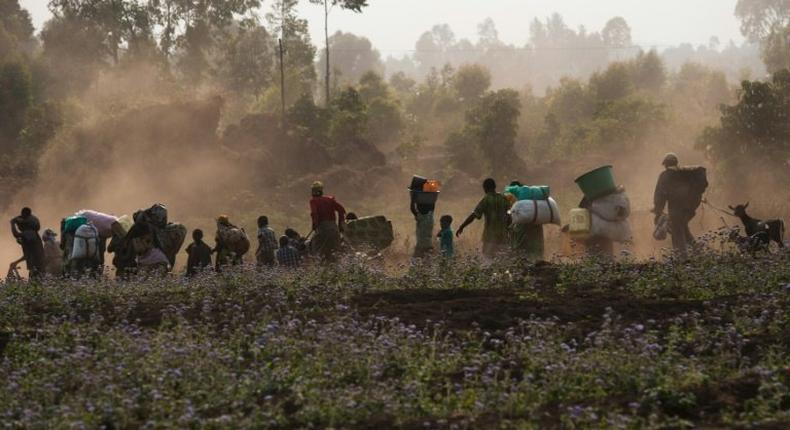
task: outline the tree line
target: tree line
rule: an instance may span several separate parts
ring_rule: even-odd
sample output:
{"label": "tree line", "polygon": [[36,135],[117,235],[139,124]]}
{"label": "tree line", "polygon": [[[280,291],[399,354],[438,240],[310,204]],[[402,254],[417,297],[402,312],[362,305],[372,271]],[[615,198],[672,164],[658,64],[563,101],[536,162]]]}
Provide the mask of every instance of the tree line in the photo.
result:
{"label": "tree line", "polygon": [[[260,0],[53,0],[48,3],[53,15],[36,36],[28,13],[14,0],[0,0],[0,131],[1,162],[6,176],[34,178],[37,158],[59,131],[79,121],[84,108],[78,99],[109,76],[138,73],[140,64],[146,65],[145,74],[178,94],[221,93],[226,100],[225,143],[243,134],[244,118],[254,113],[273,138],[260,138],[251,144],[277,146],[276,140],[324,155],[319,165],[302,166],[304,157],[292,156],[294,169],[319,170],[333,165],[380,166],[394,162],[406,169],[439,167],[475,176],[523,171],[526,159],[539,162],[638,151],[670,142],[699,150],[726,170],[737,153],[759,154],[781,168],[788,152],[783,126],[761,128],[768,136],[753,134],[755,123],[780,120],[786,112],[784,69],[788,67],[788,1],[740,0],[735,11],[752,45],[720,47],[714,39],[705,47],[682,46],[659,51],[634,47],[629,24],[615,16],[599,31],[570,28],[558,14],[531,22],[528,45],[520,47],[501,42],[494,21],[487,19],[478,26],[479,41],[457,40],[449,25],[438,25],[420,36],[411,55],[384,60],[367,38],[343,32],[329,33],[332,7],[364,13],[365,0],[309,0],[324,9],[324,46],[320,50],[310,38],[307,21],[297,14],[298,0],[277,0],[260,16]],[[774,77],[766,80],[752,60],[756,51]],[[739,66],[718,70],[687,59]],[[286,111],[280,118],[281,96],[284,92]],[[737,89],[731,81],[745,80]],[[139,85],[140,75],[130,80]]]}

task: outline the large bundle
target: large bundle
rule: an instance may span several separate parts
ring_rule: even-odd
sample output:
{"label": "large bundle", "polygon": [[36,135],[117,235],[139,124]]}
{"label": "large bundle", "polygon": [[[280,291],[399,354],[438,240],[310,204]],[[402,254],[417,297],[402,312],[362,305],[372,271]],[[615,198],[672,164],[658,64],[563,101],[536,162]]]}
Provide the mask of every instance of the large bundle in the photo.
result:
{"label": "large bundle", "polygon": [[71,234],[75,233],[78,228],[88,222],[87,218],[83,216],[75,216],[68,217],[63,219],[61,225],[61,233],[66,234]]}
{"label": "large bundle", "polygon": [[157,248],[151,248],[144,254],[139,257],[137,262],[140,266],[144,268],[156,266],[160,266],[166,269],[169,263],[168,258],[163,251]]}
{"label": "large bundle", "polygon": [[674,169],[676,170],[675,176],[678,179],[672,183],[671,192],[676,200],[684,202],[689,209],[696,210],[700,205],[704,194],[708,186],[707,175],[706,168],[699,166],[687,166]]}
{"label": "large bundle", "polygon": [[224,249],[240,257],[244,255],[250,250],[250,242],[246,233],[243,229],[230,225],[225,225],[219,224],[217,233],[218,239],[222,242]]}
{"label": "large bundle", "polygon": [[611,222],[622,221],[627,219],[630,215],[630,200],[624,191],[620,191],[593,200],[591,204],[590,211],[599,217]]}
{"label": "large bundle", "polygon": [[112,215],[92,210],[82,210],[76,213],[76,216],[80,216],[84,217],[96,227],[101,238],[111,238],[113,233],[112,226],[113,224],[118,221],[118,218]]}
{"label": "large bundle", "polygon": [[345,229],[344,234],[346,241],[353,246],[358,247],[363,246],[367,246],[377,250],[382,250],[390,246],[394,240],[394,234],[392,224],[385,216],[372,216],[370,217],[364,217],[354,220],[348,222]]}
{"label": "large bundle", "polygon": [[145,210],[141,210],[136,212],[133,217],[135,223],[143,222],[148,223],[158,228],[164,228],[168,223],[168,211],[165,205],[158,203]]}
{"label": "large bundle", "polygon": [[536,186],[520,185],[511,185],[505,188],[504,193],[512,195],[516,201],[529,200],[547,200],[550,196],[550,187],[543,185]]}
{"label": "large bundle", "polygon": [[176,256],[180,250],[185,240],[187,233],[187,229],[184,225],[177,223],[169,223],[163,228],[154,230],[155,235],[159,246],[170,262],[171,265],[174,265]]}
{"label": "large bundle", "polygon": [[627,220],[615,221],[610,221],[603,218],[591,211],[590,218],[591,216],[590,237],[604,238],[616,242],[628,242],[632,240],[632,233],[630,224]]}
{"label": "large bundle", "polygon": [[99,234],[97,229],[91,224],[84,224],[78,228],[74,234],[70,257],[70,260],[91,259],[99,259],[99,251],[98,246]]}
{"label": "large bundle", "polygon": [[561,225],[560,213],[556,201],[550,197],[545,200],[524,200],[516,202],[511,208],[510,212],[514,224],[531,224],[535,225],[552,224]]}
{"label": "large bundle", "polygon": [[121,239],[125,237],[130,230],[134,224],[133,220],[129,215],[124,215],[119,217],[117,221],[112,224],[111,228],[114,235]]}

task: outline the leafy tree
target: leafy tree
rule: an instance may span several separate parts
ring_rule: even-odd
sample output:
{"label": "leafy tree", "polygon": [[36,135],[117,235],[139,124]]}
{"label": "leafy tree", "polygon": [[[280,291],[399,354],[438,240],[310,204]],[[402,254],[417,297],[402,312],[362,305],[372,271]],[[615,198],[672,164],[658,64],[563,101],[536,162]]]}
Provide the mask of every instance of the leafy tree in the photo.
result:
{"label": "leafy tree", "polygon": [[33,104],[31,78],[30,73],[26,65],[20,62],[8,62],[0,66],[0,117],[2,121],[0,125],[0,143],[6,147],[15,141],[25,124],[26,114]]}
{"label": "leafy tree", "polygon": [[618,16],[611,19],[607,22],[601,33],[602,40],[608,47],[619,48],[624,48],[628,47],[632,44],[631,29],[624,18]]}
{"label": "leafy tree", "polygon": [[[670,92],[670,96],[684,97],[700,107],[703,112],[718,112],[720,105],[728,101],[731,92],[725,75],[721,72],[697,63],[685,63],[673,77]],[[684,105],[681,109],[687,113],[691,109]],[[703,113],[697,112],[693,117],[698,118]]]}
{"label": "leafy tree", "polygon": [[666,82],[667,78],[666,71],[663,63],[657,52],[653,49],[646,53],[642,52],[632,61],[633,75],[632,81],[638,88],[645,89],[656,92],[660,90]]}
{"label": "leafy tree", "polygon": [[[384,73],[384,67],[381,62],[379,52],[374,49],[370,41],[364,37],[338,31],[329,38],[329,46],[333,53],[332,66],[339,77],[338,81],[342,84],[352,84],[358,81],[366,72]],[[325,69],[327,62],[326,51],[323,51],[318,62],[318,69]]]}
{"label": "leafy tree", "polygon": [[51,83],[50,92],[56,95],[65,95],[77,93],[87,88],[97,75],[100,67],[107,64],[109,59],[106,47],[103,43],[102,29],[92,21],[67,11],[61,15],[57,15],[45,23],[41,36],[43,44],[42,59],[51,74],[58,77]]}
{"label": "leafy tree", "polygon": [[7,59],[21,52],[30,52],[34,43],[33,35],[34,30],[30,16],[28,12],[20,7],[18,0],[0,0],[0,61]]}
{"label": "leafy tree", "polygon": [[367,7],[367,0],[310,0],[310,3],[322,5],[324,10],[324,24],[325,46],[324,59],[325,57],[325,95],[328,106],[330,99],[331,66],[330,55],[330,41],[328,25],[330,12],[333,6],[339,6],[344,9],[360,13],[363,7]]}
{"label": "leafy tree", "polygon": [[[751,81],[743,81],[738,101],[734,106],[722,106],[719,126],[706,128],[698,140],[697,147],[704,150],[724,172],[726,177],[733,183],[756,173],[769,172],[784,185],[790,184],[790,71],[784,69],[774,74],[769,82]],[[755,171],[755,165],[760,167]]]}
{"label": "leafy tree", "polygon": [[502,47],[502,43],[499,38],[499,34],[494,21],[490,18],[486,18],[482,23],[478,24],[477,31],[478,29],[478,44],[480,48],[487,49]]}
{"label": "leafy tree", "polygon": [[790,25],[790,1],[786,0],[738,0],[735,11],[735,15],[741,22],[741,31],[743,35],[748,37],[752,42],[759,42],[763,40],[772,33],[780,31]]}
{"label": "leafy tree", "polygon": [[776,29],[769,34],[763,42],[762,49],[762,57],[769,72],[776,72],[780,70],[790,68],[790,25],[781,29]]}
{"label": "leafy tree", "polygon": [[790,0],[739,0],[736,6],[736,16],[741,20],[741,31],[751,42],[760,42],[762,58],[770,72],[775,72],[790,65]]}
{"label": "leafy tree", "polygon": [[631,78],[631,72],[627,64],[623,63],[613,63],[602,73],[595,73],[590,79],[590,89],[597,101],[602,102],[613,101],[627,96],[633,90],[633,84]]}
{"label": "leafy tree", "polygon": [[367,139],[369,119],[369,111],[360,94],[355,88],[349,87],[341,92],[332,100],[331,107],[332,116],[329,127],[329,140],[331,152],[338,163],[362,168],[385,165],[386,157]]}
{"label": "leafy tree", "polygon": [[155,10],[151,3],[145,3],[138,0],[49,0],[49,8],[55,17],[70,19],[78,18],[82,22],[88,22],[95,27],[98,38],[106,56],[112,59],[114,64],[119,64],[122,46],[126,46],[129,52],[145,51],[142,46],[149,47],[153,42],[153,29],[155,22]]}
{"label": "leafy tree", "polygon": [[450,58],[450,53],[456,42],[455,35],[449,25],[444,24],[434,26],[430,31],[422,34],[416,43],[414,57],[420,69],[421,75],[426,75],[434,68],[440,68],[449,62]]}
{"label": "leafy tree", "polygon": [[373,72],[368,72],[361,79],[359,83],[359,93],[368,110],[368,117],[367,136],[372,143],[379,144],[399,141],[405,124],[405,120],[400,102],[395,96],[381,76]]}
{"label": "leafy tree", "polygon": [[417,85],[416,81],[408,76],[403,71],[392,74],[389,81],[390,85],[398,94],[402,98],[403,98],[410,93],[412,93]]}
{"label": "leafy tree", "polygon": [[[519,168],[523,163],[515,152],[515,144],[518,131],[518,120],[520,113],[520,103],[519,94],[513,90],[500,90],[495,92],[490,92],[480,99],[466,114],[466,123],[461,134],[451,134],[445,143],[455,167],[466,171],[471,174],[477,173],[478,168],[475,164],[479,165],[481,160],[483,169],[495,176],[503,176]],[[480,158],[472,159],[475,154],[480,154]]]}
{"label": "leafy tree", "polygon": [[250,29],[241,26],[227,42],[225,51],[220,66],[221,77],[228,87],[240,94],[258,94],[273,82],[274,50],[274,44],[268,32],[261,25]]}
{"label": "leafy tree", "polygon": [[[243,15],[259,7],[261,0],[153,0],[149,2],[155,15],[157,25],[161,27],[159,42],[163,55],[169,59],[176,47],[193,52],[189,55],[196,56],[208,50],[215,31],[221,31],[232,23],[236,15]],[[213,35],[205,35],[204,32],[209,32]]]}
{"label": "leafy tree", "polygon": [[453,77],[453,87],[463,101],[474,101],[481,97],[489,88],[491,84],[491,75],[486,67],[475,64],[461,66]]}
{"label": "leafy tree", "polygon": [[[316,50],[311,41],[307,21],[298,16],[296,8],[299,0],[275,0],[266,19],[273,34],[278,34],[282,41],[285,51],[284,59],[286,104],[290,105],[306,94],[312,94],[316,79],[316,71],[314,65],[314,61]],[[279,80],[276,80],[277,85],[269,87],[264,97],[264,102],[270,107],[279,105],[280,97],[280,89]]]}

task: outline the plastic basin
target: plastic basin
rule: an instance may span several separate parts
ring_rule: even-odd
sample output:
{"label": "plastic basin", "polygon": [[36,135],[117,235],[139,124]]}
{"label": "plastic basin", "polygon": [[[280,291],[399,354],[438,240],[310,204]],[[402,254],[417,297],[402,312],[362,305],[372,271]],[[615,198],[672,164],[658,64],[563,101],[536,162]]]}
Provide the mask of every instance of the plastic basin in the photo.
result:
{"label": "plastic basin", "polygon": [[611,165],[606,165],[593,170],[577,178],[575,181],[582,191],[585,197],[589,200],[593,200],[600,197],[616,192],[617,190],[613,174],[613,169]]}

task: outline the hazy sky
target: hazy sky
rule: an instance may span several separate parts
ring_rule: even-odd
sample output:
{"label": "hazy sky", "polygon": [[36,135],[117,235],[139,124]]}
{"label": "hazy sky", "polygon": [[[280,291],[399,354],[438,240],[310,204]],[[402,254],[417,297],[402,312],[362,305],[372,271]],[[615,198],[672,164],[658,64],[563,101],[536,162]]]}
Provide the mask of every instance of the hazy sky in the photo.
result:
{"label": "hazy sky", "polygon": [[[743,40],[733,11],[737,0],[369,0],[370,5],[361,15],[334,9],[330,18],[330,31],[341,30],[367,36],[385,57],[389,55],[400,56],[412,50],[419,35],[438,23],[449,23],[458,38],[476,39],[476,28],[478,23],[490,16],[496,22],[501,40],[522,46],[528,39],[529,23],[536,17],[543,18],[556,11],[563,15],[567,24],[573,27],[584,25],[588,30],[597,31],[613,16],[623,16],[631,26],[634,42],[640,45],[661,47],[683,43],[706,44],[711,36],[717,36],[723,44],[731,39],[739,43]],[[314,41],[321,41],[322,24],[322,9],[303,0],[302,15],[309,20]],[[37,29],[49,16],[46,0],[20,0],[21,5],[31,12]],[[264,11],[272,2],[264,1]]]}

